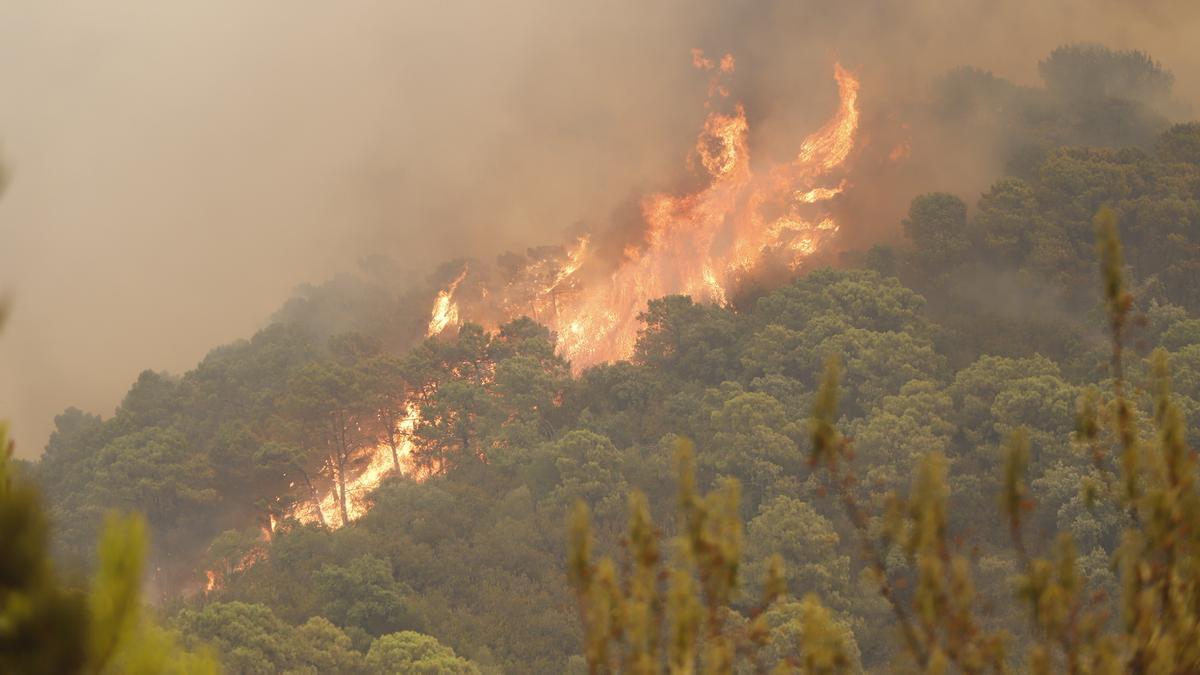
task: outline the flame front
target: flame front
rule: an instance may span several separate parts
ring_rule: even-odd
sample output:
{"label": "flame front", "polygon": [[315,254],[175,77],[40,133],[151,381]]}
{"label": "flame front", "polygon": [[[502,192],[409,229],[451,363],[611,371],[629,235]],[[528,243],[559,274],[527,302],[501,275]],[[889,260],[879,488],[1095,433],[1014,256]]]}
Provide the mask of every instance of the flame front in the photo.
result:
{"label": "flame front", "polygon": [[433,307],[426,335],[431,337],[440,334],[450,325],[459,323],[459,313],[458,306],[454,299],[454,295],[459,285],[467,275],[468,269],[465,265],[463,270],[457,278],[445,289],[439,292]]}
{"label": "flame front", "polygon": [[[413,436],[420,413],[415,403],[411,402],[407,406],[407,415],[397,424],[396,435],[398,442],[396,454],[400,463],[399,468],[394,464],[391,447],[386,443],[381,443],[358,452],[348,465],[346,481],[346,502],[349,519],[353,521],[363,516],[371,508],[367,496],[388,477],[399,473],[421,482],[437,471],[437,466],[418,465],[413,458]],[[287,515],[303,524],[323,523],[335,529],[343,525],[339,502],[338,482],[335,474],[329,477],[332,485],[318,500],[304,499],[297,502]]]}
{"label": "flame front", "polygon": [[[632,355],[639,327],[638,317],[650,300],[670,294],[686,294],[699,301],[724,303],[738,283],[770,259],[796,271],[839,230],[837,222],[821,206],[841,194],[848,184],[835,175],[853,151],[858,122],[858,80],[835,63],[840,102],[836,115],[822,128],[804,139],[792,160],[752,169],[747,139],[749,127],[743,106],[735,105],[729,113],[709,112],[692,154],[707,181],[703,188],[688,194],[650,194],[640,203],[644,228],[640,242],[626,247],[619,261],[606,260],[586,235],[556,255],[534,258],[501,288],[478,287],[475,302],[455,298],[468,276],[467,267],[435,297],[426,334],[432,338],[461,323],[460,302],[466,302],[466,316],[489,327],[525,314],[547,325],[557,333],[559,348],[575,369]],[[437,468],[419,467],[413,460],[412,436],[419,417],[415,402],[409,402],[409,414],[399,427],[401,466],[397,467],[387,443],[360,451],[346,469],[346,502],[350,521],[360,517],[370,508],[366,496],[388,476],[399,472],[421,481]],[[323,472],[333,485],[317,499],[300,499],[287,515],[303,523],[322,522],[333,528],[342,526],[336,469],[327,465]],[[695,67],[712,73],[709,95],[721,100],[730,94],[719,78],[735,70],[731,54],[715,62],[696,49],[692,54]]]}
{"label": "flame front", "polygon": [[[527,313],[556,331],[561,351],[576,369],[632,355],[639,326],[638,316],[652,299],[672,294],[687,294],[697,301],[724,303],[736,285],[767,259],[777,260],[795,271],[840,229],[834,219],[822,210],[822,204],[840,195],[848,183],[831,178],[851,155],[858,126],[858,81],[838,64],[834,66],[840,101],[838,112],[823,128],[805,138],[792,160],[753,170],[747,140],[749,127],[743,106],[737,104],[730,113],[710,112],[696,141],[693,156],[708,179],[704,188],[690,194],[650,194],[640,204],[645,227],[640,244],[628,247],[618,264],[607,263],[589,249],[587,237],[565,252],[560,261],[534,260],[526,271],[531,278],[544,274],[544,267],[558,265],[549,285],[514,282],[501,291],[501,311],[482,306],[467,309],[471,319],[490,326]],[[462,275],[435,299],[429,334],[433,336],[458,319],[452,295],[462,281]],[[722,98],[729,94],[718,78],[734,69],[734,60],[729,54],[715,63],[697,49],[692,54],[694,66],[714,73],[709,95]]]}

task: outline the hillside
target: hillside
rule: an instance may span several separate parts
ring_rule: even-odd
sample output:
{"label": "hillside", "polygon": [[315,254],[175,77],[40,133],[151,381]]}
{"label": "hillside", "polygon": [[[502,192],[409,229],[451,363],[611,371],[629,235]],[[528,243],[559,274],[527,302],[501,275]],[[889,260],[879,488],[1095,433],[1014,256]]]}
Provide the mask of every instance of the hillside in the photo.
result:
{"label": "hillside", "polygon": [[[1200,123],[1170,124],[1157,106],[1169,96],[1171,76],[1144,56],[1092,48],[1067,48],[1043,61],[1044,88],[1023,88],[974,70],[954,71],[943,79],[928,109],[946,136],[1006,149],[1002,173],[981,196],[923,193],[912,199],[899,244],[856,247],[779,283],[743,283],[720,304],[676,294],[655,298],[639,313],[632,357],[580,369],[563,357],[556,333],[528,316],[511,317],[490,329],[466,319],[427,338],[430,303],[464,265],[451,260],[424,283],[401,289],[350,277],[303,289],[254,337],[217,348],[183,376],[145,371],[109,419],[71,408],[61,414],[43,456],[29,467],[50,508],[56,559],[66,566],[90,566],[105,511],[140,510],[150,526],[149,593],[166,621],[190,643],[211,642],[229,672],[347,672],[384,663],[389,649],[429,654],[431,672],[584,672],[583,630],[566,572],[567,513],[579,499],[588,505],[599,552],[618,556],[625,545],[628,494],[641,491],[665,538],[677,534],[675,445],[680,438],[694,443],[697,482],[704,491],[734,477],[742,486],[738,512],[745,525],[736,609],[749,616],[761,596],[770,558],[782,553],[791,594],[816,593],[848,636],[855,667],[881,672],[904,651],[889,609],[870,581],[854,523],[812,462],[810,421],[827,358],[836,354],[842,369],[837,425],[853,442],[854,498],[879,526],[892,494],[907,494],[924,455],[945,456],[952,539],[965,540],[987,626],[1024,626],[1024,610],[1006,589],[1020,563],[997,507],[1002,449],[1013,430],[1025,429],[1029,443],[1027,535],[1032,549],[1046,550],[1059,532],[1072,535],[1088,589],[1116,602],[1122,583],[1112,566],[1128,515],[1112,504],[1093,505],[1085,490],[1102,472],[1074,435],[1080,402],[1111,385],[1112,350],[1098,270],[1094,217],[1105,206],[1115,213],[1134,305],[1125,332],[1124,376],[1140,409],[1151,412],[1150,353],[1165,349],[1191,448],[1200,444]],[[782,607],[773,628],[786,631],[800,609]],[[907,563],[899,555],[886,561],[900,574]],[[1028,629],[1017,628],[1015,643],[1031,640]]]}

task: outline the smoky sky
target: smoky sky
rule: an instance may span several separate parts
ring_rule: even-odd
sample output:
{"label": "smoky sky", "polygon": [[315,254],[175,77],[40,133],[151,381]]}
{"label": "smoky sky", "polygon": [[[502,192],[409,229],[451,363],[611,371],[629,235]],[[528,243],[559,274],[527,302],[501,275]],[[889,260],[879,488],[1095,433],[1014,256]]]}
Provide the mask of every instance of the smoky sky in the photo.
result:
{"label": "smoky sky", "polygon": [[[566,232],[604,222],[642,190],[668,189],[677,181],[704,115],[705,79],[690,67],[690,48],[736,55],[735,96],[746,103],[755,154],[785,156],[835,109],[832,63],[837,59],[861,77],[863,105],[899,109],[923,96],[932,78],[957,65],[975,65],[1022,83],[1036,83],[1036,61],[1060,43],[1083,41],[1147,50],[1177,75],[1176,93],[1186,101],[1200,100],[1200,56],[1191,44],[1200,25],[1196,2],[1180,1],[1054,0],[734,0],[484,1],[244,0],[0,0],[0,152],[14,179],[0,202],[0,290],[13,298],[12,313],[0,339],[0,411],[13,421],[21,456],[37,456],[57,414],[70,404],[107,416],[141,369],[184,372],[217,345],[253,333],[296,285],[353,271],[363,256],[385,254],[418,274],[450,256],[489,256],[507,248],[559,242]],[[968,191],[985,184],[987,168],[958,166],[923,171],[929,189]],[[896,231],[897,220],[882,216],[843,226],[873,236]]]}

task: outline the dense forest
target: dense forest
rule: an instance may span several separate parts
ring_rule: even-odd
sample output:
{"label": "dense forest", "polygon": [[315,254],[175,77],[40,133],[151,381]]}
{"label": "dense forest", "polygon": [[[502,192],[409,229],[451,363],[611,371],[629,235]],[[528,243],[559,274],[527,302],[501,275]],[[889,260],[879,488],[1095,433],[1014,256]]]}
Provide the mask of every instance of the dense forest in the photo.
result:
{"label": "dense forest", "polygon": [[[644,495],[644,518],[664,541],[687,530],[689,515],[679,513],[679,447],[691,447],[693,479],[700,493],[740,485],[730,517],[742,527],[728,598],[730,626],[763,619],[768,639],[748,673],[787,662],[794,644],[811,645],[815,614],[835,633],[841,669],[878,672],[911,662],[934,670],[931,656],[906,641],[894,608],[919,600],[923,585],[880,591],[879,578],[923,577],[923,555],[895,541],[868,556],[862,540],[887,541],[899,494],[920,497],[938,471],[945,476],[945,537],[971,575],[978,633],[1002,634],[1009,666],[1037,668],[1036,646],[1056,629],[1033,620],[1014,583],[1069,533],[1095,630],[1130,620],[1119,600],[1129,582],[1117,560],[1140,507],[1106,495],[1125,455],[1088,451],[1120,431],[1089,432],[1087,411],[1130,401],[1122,421],[1152,435],[1168,409],[1178,412],[1188,448],[1200,444],[1200,123],[1173,124],[1172,75],[1143,54],[1078,45],[1059,49],[1041,62],[1042,87],[1021,87],[977,70],[951,71],[936,86],[928,110],[946,136],[1002,157],[1003,172],[981,196],[924,193],[912,199],[900,243],[844,253],[838,266],[812,271],[776,288],[748,285],[724,306],[699,304],[684,296],[661,297],[646,307],[633,358],[572,373],[549,330],[525,317],[488,330],[472,323],[426,340],[429,298],[462,264],[450,262],[419,287],[399,289],[352,277],[301,289],[259,334],[216,349],[182,377],[145,371],[109,419],[72,408],[63,412],[40,460],[15,466],[38,487],[47,506],[55,561],[65,570],[94,567],[106,512],[144,513],[149,539],[145,582],[160,623],[186,648],[211,647],[226,672],[560,673],[596,671],[568,562],[568,515],[578,501],[587,505],[594,555],[630,559],[630,494]],[[363,449],[389,443],[412,395],[420,404],[412,433],[414,469],[357,498],[370,507],[357,520],[340,504],[342,527],[290,518],[330,460],[352,463]],[[1096,250],[1096,221],[1111,223],[1125,253],[1102,277]],[[832,463],[820,455],[834,428],[844,456]],[[831,354],[840,366],[840,390],[822,382]],[[1154,388],[1169,369],[1173,393]]]}

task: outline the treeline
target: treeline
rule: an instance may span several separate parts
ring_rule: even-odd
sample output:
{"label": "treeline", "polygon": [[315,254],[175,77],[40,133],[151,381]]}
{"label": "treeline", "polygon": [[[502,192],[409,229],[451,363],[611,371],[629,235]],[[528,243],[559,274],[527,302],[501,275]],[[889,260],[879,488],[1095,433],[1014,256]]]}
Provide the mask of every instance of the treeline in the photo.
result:
{"label": "treeline", "polygon": [[[230,672],[413,670],[420,672],[565,672],[585,670],[583,629],[564,565],[567,511],[580,499],[589,506],[597,553],[621,557],[631,490],[647,495],[646,512],[668,538],[678,532],[674,446],[683,437],[695,443],[695,480],[704,492],[732,477],[742,486],[736,516],[745,522],[733,609],[749,616],[764,596],[774,553],[783,556],[784,587],[794,598],[817,592],[854,668],[885,670],[905,650],[891,610],[870,581],[854,524],[813,464],[809,421],[826,357],[839,354],[843,371],[836,426],[853,439],[854,499],[879,528],[893,494],[907,494],[913,474],[930,451],[945,457],[949,536],[971,542],[969,559],[987,630],[1010,629],[1017,644],[1035,640],[1009,582],[1022,568],[999,510],[1001,447],[1016,429],[1026,429],[1029,450],[1026,531],[1030,547],[1045,551],[1058,531],[1072,534],[1089,594],[1121,597],[1111,563],[1127,523],[1125,509],[1094,500],[1084,486],[1099,484],[1105,470],[1075,442],[1077,404],[1108,377],[1112,354],[1097,286],[1092,217],[1101,206],[1111,206],[1124,242],[1133,297],[1124,365],[1132,399],[1149,411],[1148,356],[1155,346],[1167,351],[1176,388],[1171,400],[1188,422],[1193,447],[1200,427],[1200,297],[1195,291],[1200,239],[1200,125],[1167,126],[1159,112],[1169,98],[1170,76],[1143,55],[1073,47],[1043,62],[1046,90],[1028,91],[973,71],[951,75],[944,84],[947,128],[1004,128],[1004,147],[1022,148],[1003,177],[972,206],[946,193],[918,196],[903,226],[909,245],[862,252],[848,269],[817,271],[771,292],[746,290],[730,307],[701,306],[682,296],[654,300],[646,310],[633,359],[572,374],[555,352],[553,334],[526,318],[490,331],[469,324],[443,339],[420,341],[427,303],[368,284],[344,281],[307,290],[254,338],[219,348],[182,378],[144,372],[109,420],[71,409],[61,415],[41,461],[30,467],[48,500],[60,559],[87,562],[106,509],[142,510],[150,524],[155,593],[185,641],[213,643]],[[429,480],[390,479],[370,496],[371,510],[351,526],[338,529],[286,520],[295,502],[333,488],[328,467],[358,461],[364,448],[386,444],[407,399],[420,402],[413,457]],[[813,606],[778,600],[768,618],[778,644],[794,642]],[[205,569],[220,571],[222,587],[204,593]],[[884,562],[901,577],[910,562],[898,554]],[[284,519],[266,543],[259,533],[272,516]],[[980,121],[977,110],[1001,111],[1005,121]],[[1124,147],[1058,147],[1083,141]],[[764,668],[788,656],[768,651]]]}

